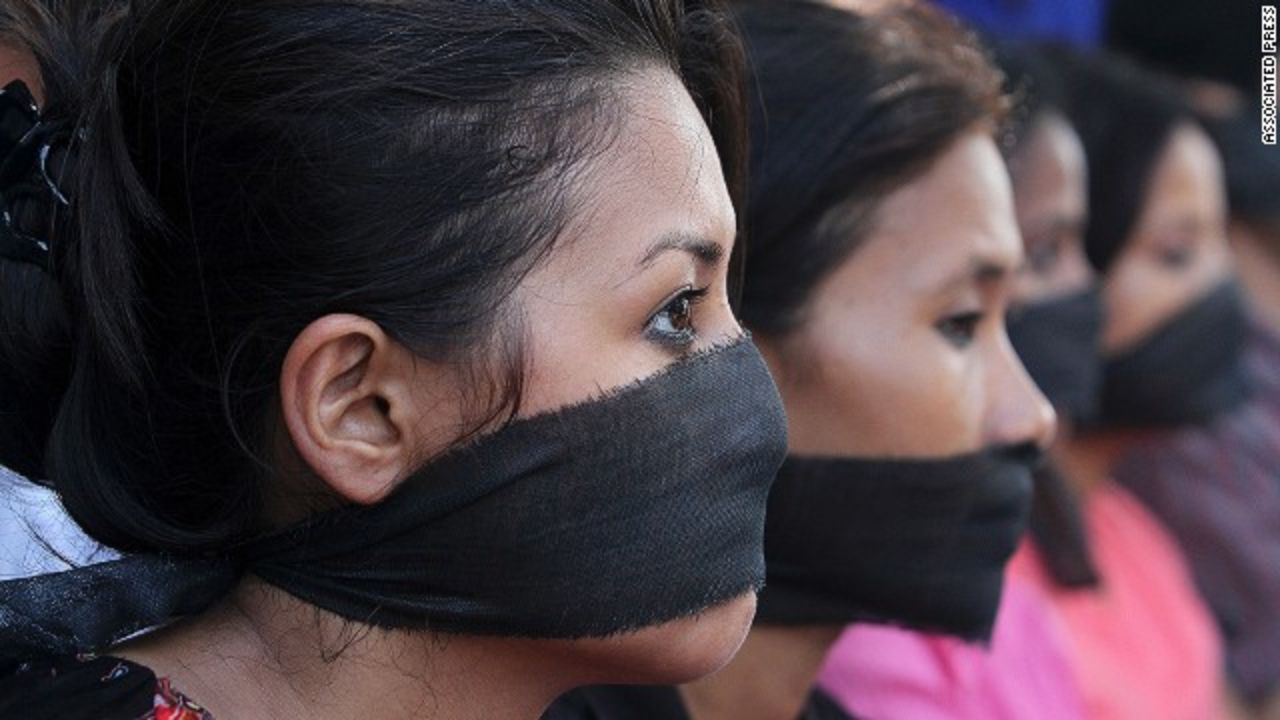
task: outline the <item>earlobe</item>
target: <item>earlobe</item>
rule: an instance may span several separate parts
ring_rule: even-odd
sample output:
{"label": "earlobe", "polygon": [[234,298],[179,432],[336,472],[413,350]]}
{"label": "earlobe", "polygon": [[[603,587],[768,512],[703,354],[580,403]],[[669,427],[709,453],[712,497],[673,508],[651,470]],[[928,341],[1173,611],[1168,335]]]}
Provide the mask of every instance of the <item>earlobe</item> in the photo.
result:
{"label": "earlobe", "polygon": [[412,468],[415,458],[411,416],[412,399],[400,390],[404,385],[396,355],[404,352],[373,322],[354,315],[330,315],[313,322],[294,340],[283,365],[280,378],[282,417],[297,453],[320,480],[344,500],[360,504],[372,504],[384,498]]}

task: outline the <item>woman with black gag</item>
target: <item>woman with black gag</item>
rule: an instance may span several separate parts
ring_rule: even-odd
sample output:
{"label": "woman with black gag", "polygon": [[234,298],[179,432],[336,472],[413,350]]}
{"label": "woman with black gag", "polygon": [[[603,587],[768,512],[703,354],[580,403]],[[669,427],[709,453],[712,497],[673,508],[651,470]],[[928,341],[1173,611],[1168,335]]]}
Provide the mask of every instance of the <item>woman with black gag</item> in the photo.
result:
{"label": "woman with black gag", "polygon": [[1237,406],[1248,396],[1240,358],[1246,324],[1226,239],[1226,209],[1221,164],[1212,142],[1163,79],[1111,57],[1080,57],[1055,51],[1050,55],[1063,74],[1067,114],[1081,137],[1087,162],[1089,219],[1083,236],[1086,255],[1099,277],[1104,320],[1096,339],[1060,330],[1056,343],[1046,343],[1044,335],[1023,337],[1022,347],[1029,355],[1049,353],[1073,336],[1078,347],[1065,353],[1076,358],[1080,347],[1090,350],[1100,373],[1095,414],[1077,414],[1073,429],[1055,449],[1054,458],[1079,506],[1088,563],[1065,564],[1053,555],[1064,547],[1029,546],[1014,559],[1012,571],[1033,581],[1049,596],[1072,641],[1073,662],[1090,718],[1202,718],[1226,716],[1221,642],[1189,575],[1184,558],[1167,530],[1131,495],[1110,479],[1114,461],[1135,441],[1154,428],[1200,423]]}
{"label": "woman with black gag", "polygon": [[1010,340],[1034,380],[1056,408],[1060,424],[1050,459],[1037,470],[1029,531],[1032,540],[1041,551],[1056,582],[1065,587],[1095,587],[1098,581],[1079,511],[1079,502],[1053,458],[1056,449],[1073,436],[1081,423],[1089,423],[1096,417],[1103,369],[1098,358],[1104,314],[1099,280],[1085,253],[1084,234],[1088,216],[1088,167],[1082,140],[1065,115],[1066,91],[1041,49],[1033,45],[994,44],[994,50],[1011,94],[1018,99],[1017,119],[1010,124],[1006,140],[1018,218],[1028,262],[1020,275],[1008,321]]}
{"label": "woman with black gag", "polygon": [[[740,102],[741,45],[714,1],[178,0],[96,3],[13,0],[0,7],[0,32],[38,57],[43,88],[10,83],[0,95],[0,419],[6,439],[0,460],[51,486],[89,536],[128,553],[122,560],[0,585],[0,718],[350,717],[534,718],[560,693],[587,682],[685,682],[722,666],[743,641],[763,578],[763,509],[786,443],[781,403],[763,360],[737,323],[729,303],[745,120]],[[139,628],[161,630],[121,643]]]}
{"label": "woman with black gag", "polygon": [[[1097,584],[1076,498],[1063,474],[1052,462],[1056,447],[1072,434],[1076,418],[1092,417],[1102,371],[1097,349],[1103,317],[1096,277],[1085,256],[1083,235],[1087,213],[1087,167],[1081,140],[1063,114],[1060,84],[1035,47],[987,41],[1005,78],[1005,88],[1013,103],[1001,138],[1013,186],[1014,207],[1027,259],[1014,284],[1007,321],[1010,340],[1032,378],[1058,412],[1058,431],[1045,463],[1036,469],[1029,531],[1056,583],[1074,588]],[[1074,720],[1086,717],[1082,693],[1073,668],[1069,639],[1048,598],[1025,576],[1008,572],[990,646],[977,647],[942,634],[863,624],[848,629],[828,655],[819,684],[859,716],[879,718],[929,717],[933,720]]]}
{"label": "woman with black gag", "polygon": [[716,675],[676,688],[588,687],[560,700],[548,715],[554,718],[618,718],[769,719],[849,717],[845,709],[812,688],[824,656],[847,624],[864,621],[895,623],[985,642],[992,627],[1007,562],[1025,528],[1033,463],[1053,432],[1054,413],[1015,357],[1003,329],[1007,298],[1023,257],[1006,170],[994,138],[1003,106],[1000,79],[971,37],[938,11],[914,3],[862,17],[813,2],[758,1],[735,4],[755,76],[748,230],[750,250],[742,311],[777,379],[789,420],[789,454],[771,494],[766,527],[767,582],[753,628],[737,657]]}

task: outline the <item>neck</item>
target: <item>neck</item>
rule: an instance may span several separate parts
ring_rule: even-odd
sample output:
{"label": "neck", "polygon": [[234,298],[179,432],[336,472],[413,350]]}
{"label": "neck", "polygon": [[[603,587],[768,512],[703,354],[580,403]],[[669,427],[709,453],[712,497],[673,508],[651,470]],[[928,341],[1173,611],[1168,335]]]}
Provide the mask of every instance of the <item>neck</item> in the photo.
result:
{"label": "neck", "polygon": [[1058,463],[1076,494],[1081,497],[1110,480],[1113,467],[1137,436],[1130,431],[1105,431],[1076,436],[1057,444],[1053,451],[1054,460]]}
{"label": "neck", "polygon": [[1237,258],[1236,266],[1238,275],[1249,299],[1251,310],[1268,328],[1280,333],[1280,258],[1265,246],[1264,241],[1249,229],[1239,225],[1233,225],[1232,232],[1233,244]]}
{"label": "neck", "polygon": [[556,696],[577,684],[541,653],[536,641],[381,630],[351,623],[306,604],[257,580],[245,580],[231,599],[189,623],[162,631],[126,647],[119,655],[148,666],[219,717],[307,717],[319,720],[359,717],[470,718],[537,718]]}
{"label": "neck", "polygon": [[842,627],[786,627],[758,625],[753,627],[738,654],[718,673],[680,687],[682,697],[692,720],[793,720],[799,716],[815,683],[827,652],[840,635]]}

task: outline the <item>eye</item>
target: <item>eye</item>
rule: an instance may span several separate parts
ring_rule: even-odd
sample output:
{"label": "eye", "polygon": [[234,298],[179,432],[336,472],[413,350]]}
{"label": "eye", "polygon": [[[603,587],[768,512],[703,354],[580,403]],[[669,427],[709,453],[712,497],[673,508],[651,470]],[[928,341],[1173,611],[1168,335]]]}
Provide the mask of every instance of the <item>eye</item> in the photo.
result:
{"label": "eye", "polygon": [[652,341],[679,350],[684,350],[693,342],[697,335],[693,320],[693,308],[708,294],[708,287],[698,289],[686,288],[666,302],[647,322],[645,333]]}
{"label": "eye", "polygon": [[939,333],[949,342],[958,348],[966,348],[973,342],[977,328],[983,317],[982,313],[978,311],[970,311],[949,316],[939,321],[936,326]]}
{"label": "eye", "polygon": [[1025,244],[1027,257],[1027,266],[1031,272],[1042,277],[1048,277],[1054,274],[1074,247],[1083,241],[1069,226],[1063,226],[1037,236],[1028,238]]}
{"label": "eye", "polygon": [[1049,275],[1057,264],[1062,253],[1063,242],[1060,238],[1052,237],[1042,237],[1026,243],[1027,261],[1027,266],[1034,274],[1042,276]]}
{"label": "eye", "polygon": [[1158,263],[1171,270],[1181,270],[1193,264],[1196,254],[1196,246],[1193,240],[1186,238],[1168,238],[1161,241],[1155,249],[1155,256]]}
{"label": "eye", "polygon": [[1195,253],[1191,248],[1183,247],[1172,247],[1170,248],[1162,248],[1158,253],[1157,257],[1161,265],[1171,269],[1182,269],[1190,265]]}

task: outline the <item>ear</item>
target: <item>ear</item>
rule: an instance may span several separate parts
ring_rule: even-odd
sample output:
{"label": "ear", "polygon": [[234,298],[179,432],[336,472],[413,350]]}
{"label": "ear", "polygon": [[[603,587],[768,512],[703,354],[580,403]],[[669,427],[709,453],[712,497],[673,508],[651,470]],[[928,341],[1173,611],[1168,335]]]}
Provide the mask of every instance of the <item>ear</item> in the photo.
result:
{"label": "ear", "polygon": [[414,469],[419,454],[415,402],[411,391],[413,362],[408,350],[391,340],[376,323],[355,315],[328,315],[312,323],[294,340],[282,367],[280,383],[283,420],[297,453],[326,485],[346,500],[369,505],[382,499]]}

